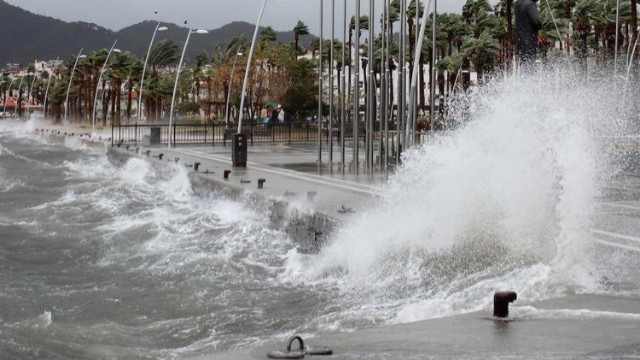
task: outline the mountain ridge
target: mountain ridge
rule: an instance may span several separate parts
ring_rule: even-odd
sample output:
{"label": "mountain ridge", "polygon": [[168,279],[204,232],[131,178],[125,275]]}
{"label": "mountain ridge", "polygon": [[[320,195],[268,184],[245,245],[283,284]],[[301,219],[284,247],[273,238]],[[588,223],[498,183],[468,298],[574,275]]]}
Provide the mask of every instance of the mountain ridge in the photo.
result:
{"label": "mountain ridge", "polygon": [[[81,21],[67,22],[47,16],[35,14],[0,0],[0,14],[3,14],[3,20],[0,24],[0,33],[3,38],[0,53],[0,66],[4,68],[4,64],[25,64],[38,60],[66,59],[77,54],[82,47],[85,53],[110,47],[118,39],[117,47],[130,52],[140,58],[144,58],[157,22],[147,20],[113,31],[98,25]],[[193,59],[196,54],[204,50],[211,56],[216,46],[227,43],[237,36],[242,35],[250,42],[256,25],[240,21],[234,21],[219,28],[209,30],[208,34],[191,35],[186,53],[186,60]],[[170,29],[156,35],[156,42],[163,39],[170,39],[182,48],[186,39],[189,28],[170,23],[161,23]],[[293,31],[277,32],[278,42],[287,43],[295,40]],[[311,43],[312,35],[301,36],[301,44]]]}

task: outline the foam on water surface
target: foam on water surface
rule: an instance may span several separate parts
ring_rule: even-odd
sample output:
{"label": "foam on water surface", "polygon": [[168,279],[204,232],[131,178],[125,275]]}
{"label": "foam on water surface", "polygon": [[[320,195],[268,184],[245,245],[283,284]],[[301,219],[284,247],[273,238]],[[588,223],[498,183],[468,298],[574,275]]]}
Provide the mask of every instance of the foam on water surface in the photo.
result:
{"label": "foam on water surface", "polygon": [[405,322],[482,309],[491,303],[493,291],[506,288],[514,290],[529,300],[543,299],[581,292],[597,292],[601,289],[594,266],[590,232],[600,185],[616,170],[604,159],[601,149],[603,136],[617,136],[624,129],[616,105],[622,98],[619,85],[602,81],[588,81],[541,72],[530,76],[507,77],[493,81],[465,102],[469,119],[455,130],[435,137],[423,145],[404,153],[402,166],[383,189],[385,197],[372,208],[353,217],[353,221],[343,226],[317,257],[290,253],[288,272],[290,278],[338,288],[346,303],[361,316],[373,310],[391,322]]}

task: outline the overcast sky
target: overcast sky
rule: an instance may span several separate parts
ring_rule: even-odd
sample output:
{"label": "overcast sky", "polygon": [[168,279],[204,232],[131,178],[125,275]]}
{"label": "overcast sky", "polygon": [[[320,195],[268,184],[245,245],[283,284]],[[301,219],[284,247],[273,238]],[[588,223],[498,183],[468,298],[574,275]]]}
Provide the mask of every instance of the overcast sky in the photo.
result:
{"label": "overcast sky", "polygon": [[[255,24],[263,0],[258,0],[4,0],[9,3],[35,13],[67,21],[83,21],[97,24],[113,30],[118,30],[145,20],[153,20],[181,24],[186,20],[192,28],[215,29],[233,21],[246,21]],[[314,34],[318,34],[320,0],[269,0],[262,23],[280,31],[292,30],[299,19],[305,22]],[[438,12],[459,12],[466,0],[438,0]],[[328,34],[330,22],[330,5],[332,0],[324,0],[325,8],[325,30]],[[336,0],[336,22],[341,21],[344,0]],[[355,0],[348,0],[348,14],[353,15]],[[363,15],[368,14],[368,0],[361,0]],[[377,6],[381,6],[383,0],[375,0]],[[430,0],[421,0],[426,5]]]}

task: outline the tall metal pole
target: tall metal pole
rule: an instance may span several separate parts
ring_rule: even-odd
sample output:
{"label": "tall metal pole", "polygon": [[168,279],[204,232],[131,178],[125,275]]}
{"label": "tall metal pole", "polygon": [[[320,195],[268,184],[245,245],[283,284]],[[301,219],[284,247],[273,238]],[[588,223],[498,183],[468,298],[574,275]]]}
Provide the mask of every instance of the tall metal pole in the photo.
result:
{"label": "tall metal pole", "polygon": [[244,108],[245,95],[248,82],[248,78],[250,71],[251,67],[251,63],[254,51],[259,28],[262,17],[268,0],[264,0],[256,25],[254,32],[251,46],[248,58],[244,77],[242,93],[241,94],[241,99],[239,113],[238,133],[242,133],[242,116]]}
{"label": "tall metal pole", "polygon": [[136,122],[140,122],[142,111],[142,98],[144,82],[145,77],[146,69],[148,62],[153,43],[157,32],[167,30],[167,28],[165,27],[160,28],[161,23],[158,22],[153,33],[146,55],[140,84],[138,104],[137,118]]}
{"label": "tall metal pole", "polygon": [[366,162],[368,171],[371,171],[373,167],[373,125],[376,114],[375,104],[376,92],[376,84],[374,70],[374,39],[375,27],[374,0],[369,0],[369,7],[368,46],[368,87],[367,105],[368,111],[366,138],[367,145],[366,147],[367,153]]}
{"label": "tall metal pole", "polygon": [[242,45],[239,45],[237,50],[235,56],[231,72],[230,77],[227,96],[225,118],[227,130],[230,126],[229,110],[230,108],[230,100],[232,85],[233,78],[235,71],[236,64],[238,57],[242,54],[239,52]]}
{"label": "tall metal pole", "polygon": [[382,25],[381,29],[382,47],[381,65],[380,110],[380,130],[379,153],[379,167],[381,171],[386,169],[386,157],[387,146],[385,146],[385,140],[388,135],[387,99],[388,95],[387,87],[389,86],[387,75],[388,60],[387,56],[388,40],[387,34],[388,20],[388,4],[387,0],[384,0],[383,4]]}
{"label": "tall metal pole", "polygon": [[[33,78],[30,85],[27,97],[27,106],[29,103],[29,99],[31,96],[34,85],[37,78],[37,70],[36,68],[33,74]],[[32,98],[32,102],[34,103],[35,106],[35,100],[34,102]],[[35,67],[35,60],[34,62],[34,69]]]}
{"label": "tall metal pole", "polygon": [[[52,73],[49,77],[45,93],[43,109],[43,117],[46,118],[47,101],[49,89],[50,87],[51,81],[53,74],[53,70]],[[56,65],[59,59],[60,58],[56,58]]]}
{"label": "tall metal pole", "polygon": [[71,73],[65,101],[65,112],[64,117],[65,123],[66,123],[68,119],[67,114],[68,116],[68,107],[69,109],[68,101],[69,97],[70,89],[75,71],[77,65],[79,60],[81,57],[81,55],[83,48],[81,48],[77,56]]}
{"label": "tall metal pole", "polygon": [[[418,39],[415,47],[413,71],[411,77],[410,98],[409,125],[407,129],[407,133],[409,135],[409,143],[414,144],[414,135],[413,130],[416,124],[417,104],[417,83],[419,75],[419,68],[422,46],[426,29],[426,25],[431,4],[431,0],[429,2],[423,13],[422,21],[418,35]],[[433,52],[435,55],[435,48],[433,48]]]}
{"label": "tall metal pole", "polygon": [[345,160],[345,126],[346,118],[348,111],[348,104],[346,104],[347,92],[350,90],[346,88],[346,58],[347,30],[347,1],[349,0],[344,0],[343,9],[343,36],[342,59],[342,65],[341,80],[342,84],[341,101],[341,129],[340,133],[341,153],[341,163],[344,171]]}
{"label": "tall metal pole", "polygon": [[437,0],[434,0],[433,19],[432,26],[433,24],[432,33],[432,71],[430,75],[431,85],[431,95],[430,104],[431,102],[430,111],[430,117],[431,131],[434,132],[435,112],[435,99],[436,69],[435,63],[436,59],[436,51],[437,47],[436,36],[437,14]]}
{"label": "tall metal pole", "polygon": [[[17,106],[17,110],[21,110],[20,104],[21,102],[21,87],[25,76],[23,75],[19,83],[18,90],[18,96],[16,106]],[[21,114],[17,114],[19,115],[21,116]],[[17,111],[15,112],[17,113]]]}
{"label": "tall metal pole", "polygon": [[174,109],[175,101],[175,97],[179,80],[181,68],[186,50],[191,34],[193,31],[190,27],[188,30],[188,35],[186,39],[178,66],[176,74],[176,79],[175,79],[170,110],[169,126],[168,131],[168,149],[172,148],[171,147],[172,124]]}
{"label": "tall metal pole", "polygon": [[620,9],[620,0],[616,0],[616,22],[615,27],[616,25],[615,36],[615,41],[614,62],[614,72],[617,73],[618,63],[617,58],[618,60],[618,43],[619,31]]}
{"label": "tall metal pole", "polygon": [[99,74],[98,82],[96,83],[96,87],[94,100],[92,122],[92,134],[96,133],[95,132],[95,126],[97,101],[98,97],[98,89],[100,85],[102,76],[104,72],[110,56],[111,54],[114,50],[116,43],[117,45],[117,40],[115,40],[108,53],[104,63]]}
{"label": "tall metal pole", "polygon": [[319,49],[318,72],[318,77],[319,81],[318,86],[318,121],[317,126],[318,130],[318,144],[317,142],[318,150],[318,164],[320,164],[322,160],[322,97],[323,79],[322,75],[323,69],[322,62],[323,40],[323,13],[324,7],[323,5],[324,1],[320,0],[320,35],[319,33],[320,40]]}
{"label": "tall metal pole", "polygon": [[330,79],[330,85],[329,118],[328,128],[329,140],[329,161],[331,166],[333,159],[333,130],[334,108],[334,54],[335,20],[335,0],[331,0],[331,28],[330,35],[331,33],[330,48],[329,75]]}
{"label": "tall metal pole", "polygon": [[353,129],[353,159],[354,169],[358,172],[359,162],[359,146],[358,137],[359,115],[359,65],[360,59],[359,55],[360,41],[360,0],[356,0],[355,32],[355,52],[354,61],[352,65],[354,76],[354,102],[352,119]]}
{"label": "tall metal pole", "polygon": [[186,51],[189,40],[192,33],[202,34],[206,34],[208,32],[205,30],[198,30],[188,29],[188,35],[186,39],[178,66],[174,86],[171,105],[170,110],[170,114],[168,134],[168,148],[171,148],[172,123],[174,111],[175,99],[178,84],[182,65]]}
{"label": "tall metal pole", "polygon": [[[5,93],[3,108],[3,116],[6,116],[6,104],[7,100],[6,95]],[[9,95],[11,93],[11,89],[13,82],[14,84],[15,79],[12,79],[8,88]]]}
{"label": "tall metal pole", "polygon": [[405,137],[404,137],[406,125],[405,110],[405,98],[406,94],[405,90],[406,72],[405,50],[406,42],[406,0],[401,0],[400,19],[400,28],[399,67],[398,94],[397,106],[398,108],[397,131],[397,142],[396,163],[399,163],[400,159],[400,154],[405,144]]}

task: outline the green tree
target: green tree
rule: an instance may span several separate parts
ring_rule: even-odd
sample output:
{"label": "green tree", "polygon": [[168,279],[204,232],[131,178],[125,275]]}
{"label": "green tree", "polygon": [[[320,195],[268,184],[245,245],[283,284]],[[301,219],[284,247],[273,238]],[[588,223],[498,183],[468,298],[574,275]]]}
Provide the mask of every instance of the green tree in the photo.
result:
{"label": "green tree", "polygon": [[179,61],[180,57],[180,51],[178,46],[170,40],[163,40],[154,45],[149,55],[149,62],[148,66],[151,66],[151,72],[149,72],[149,80],[145,79],[145,84],[149,84],[149,86],[145,85],[143,97],[146,93],[145,106],[149,111],[150,120],[155,121],[160,119],[162,115],[162,110],[163,99],[171,96],[172,92],[173,82],[169,79],[170,75],[164,75],[160,73],[160,68]]}
{"label": "green tree", "polygon": [[498,59],[500,52],[500,45],[497,39],[491,35],[491,30],[484,30],[478,38],[472,37],[467,37],[463,43],[461,50],[465,56],[471,58],[475,66],[475,69],[478,75],[478,80],[482,82],[484,73],[492,70]]}
{"label": "green tree", "polygon": [[261,44],[268,43],[272,43],[277,41],[277,34],[274,29],[270,26],[267,26],[261,31],[260,36],[261,34],[260,42]]}
{"label": "green tree", "polygon": [[200,82],[206,79],[203,72],[203,67],[208,64],[209,54],[204,50],[203,50],[197,54],[195,58],[194,66],[193,70],[196,92],[195,101],[199,103],[200,89]]}
{"label": "green tree", "polygon": [[301,21],[299,19],[296,25],[293,30],[294,31],[295,41],[295,55],[297,56],[299,52],[299,37],[303,35],[307,35],[309,34],[309,30],[307,26]]}
{"label": "green tree", "polygon": [[286,90],[281,100],[282,106],[285,112],[300,119],[313,115],[317,109],[318,100],[317,95],[316,71],[314,61],[307,59],[302,59],[299,61],[292,61],[286,64],[285,76],[286,86]]}

